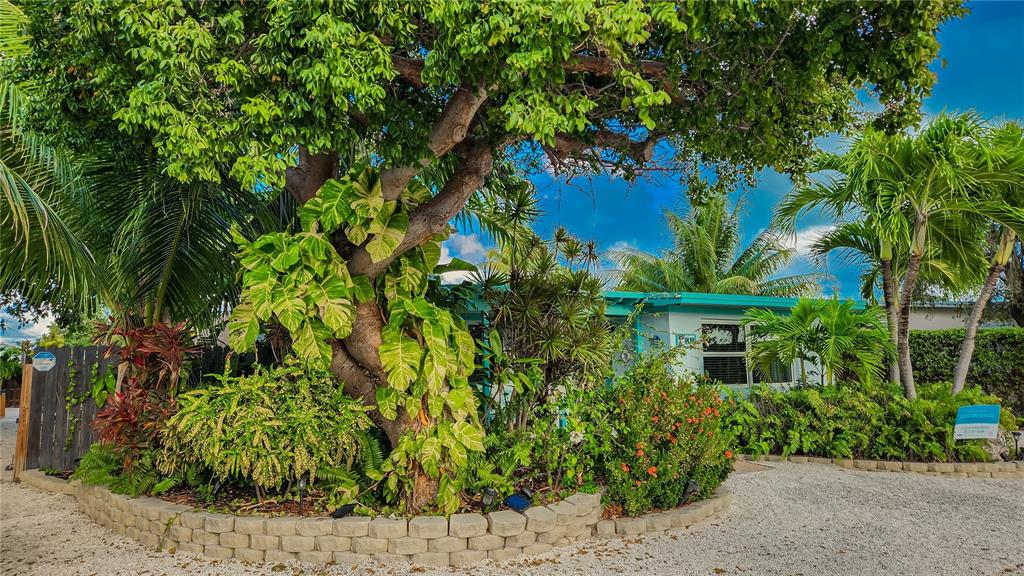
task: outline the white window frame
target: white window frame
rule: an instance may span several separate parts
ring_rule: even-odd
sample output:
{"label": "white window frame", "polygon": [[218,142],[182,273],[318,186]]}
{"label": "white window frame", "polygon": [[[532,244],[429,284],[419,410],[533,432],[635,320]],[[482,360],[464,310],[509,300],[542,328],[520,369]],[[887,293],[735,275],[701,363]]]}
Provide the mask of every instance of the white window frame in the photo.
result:
{"label": "white window frame", "polygon": [[[700,334],[703,335],[705,325],[722,325],[739,326],[743,333],[744,343],[744,349],[742,352],[738,351],[722,352],[724,351],[705,351],[701,345],[701,369],[703,374],[707,373],[704,367],[704,358],[709,357],[739,357],[743,359],[744,368],[746,379],[746,387],[752,387],[753,383],[752,378],[752,373],[748,361],[748,355],[750,350],[749,337],[749,333],[739,320],[730,319],[700,318]],[[743,384],[725,384],[728,386],[744,386]]]}

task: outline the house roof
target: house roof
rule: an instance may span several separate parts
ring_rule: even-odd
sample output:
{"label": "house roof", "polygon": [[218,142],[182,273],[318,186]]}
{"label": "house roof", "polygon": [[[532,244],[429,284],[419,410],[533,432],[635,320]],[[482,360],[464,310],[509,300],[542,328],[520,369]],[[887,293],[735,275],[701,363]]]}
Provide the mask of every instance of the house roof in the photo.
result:
{"label": "house roof", "polygon": [[[740,313],[750,308],[763,308],[778,311],[788,311],[798,302],[799,298],[790,298],[736,294],[722,294],[679,292],[641,292],[609,291],[604,294],[608,302],[606,316],[628,316],[637,305],[642,303],[646,312],[687,312],[710,313]],[[857,309],[863,309],[867,305],[861,300],[854,300]]]}

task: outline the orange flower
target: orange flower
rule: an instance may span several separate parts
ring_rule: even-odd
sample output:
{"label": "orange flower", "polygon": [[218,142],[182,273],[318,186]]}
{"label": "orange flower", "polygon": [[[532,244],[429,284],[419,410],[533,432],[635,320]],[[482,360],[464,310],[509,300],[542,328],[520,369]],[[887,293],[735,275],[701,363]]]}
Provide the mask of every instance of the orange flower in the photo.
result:
{"label": "orange flower", "polygon": [[659,417],[655,415],[656,416],[652,416],[652,421],[655,423],[659,422]]}
{"label": "orange flower", "polygon": [[710,438],[714,437],[713,436],[713,432],[712,431],[708,431],[707,433],[707,437]]}
{"label": "orange flower", "polygon": [[643,483],[639,480],[638,479],[635,483],[635,486],[639,487]]}
{"label": "orange flower", "polygon": [[623,472],[628,473],[630,470],[629,466],[627,464],[623,463],[621,465],[621,470],[622,468]]}
{"label": "orange flower", "polygon": [[647,469],[647,472],[650,476],[655,477],[657,476],[657,469],[655,466],[651,466],[651,467]]}
{"label": "orange flower", "polygon": [[727,459],[731,459],[733,456],[732,452],[730,450],[726,450],[724,454],[724,455]]}
{"label": "orange flower", "polygon": [[638,449],[636,452],[636,456],[639,457],[643,457],[645,453],[644,453],[643,449]]}
{"label": "orange flower", "polygon": [[704,414],[707,415],[708,415],[712,413],[712,408],[708,407],[706,409],[705,407]]}

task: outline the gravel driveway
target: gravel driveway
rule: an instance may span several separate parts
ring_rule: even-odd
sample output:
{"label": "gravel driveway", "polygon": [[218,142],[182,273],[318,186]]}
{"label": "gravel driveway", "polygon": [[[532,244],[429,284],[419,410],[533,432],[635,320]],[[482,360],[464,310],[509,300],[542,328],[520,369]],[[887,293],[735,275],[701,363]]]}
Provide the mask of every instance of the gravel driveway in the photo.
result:
{"label": "gravel driveway", "polygon": [[[75,510],[72,497],[46,494],[11,483],[7,472],[0,487],[0,575],[131,575],[172,576],[196,574],[326,575],[331,574],[394,575],[419,573],[491,575],[495,574],[579,576],[600,574],[757,575],[868,575],[872,574],[947,575],[1024,574],[1024,483],[1018,480],[958,479],[877,472],[848,471],[824,465],[778,463],[761,472],[734,475],[727,481],[736,498],[728,517],[643,541],[592,541],[538,558],[443,571],[371,563],[355,566],[269,565],[195,559],[187,556],[151,552],[96,525]],[[4,466],[10,462],[14,441],[14,411],[9,411],[0,436]]]}

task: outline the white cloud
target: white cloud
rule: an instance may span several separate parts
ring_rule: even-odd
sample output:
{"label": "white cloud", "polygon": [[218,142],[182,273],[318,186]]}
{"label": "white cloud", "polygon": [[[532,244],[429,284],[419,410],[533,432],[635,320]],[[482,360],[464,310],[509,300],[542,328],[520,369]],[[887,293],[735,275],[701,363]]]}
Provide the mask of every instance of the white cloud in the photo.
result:
{"label": "white cloud", "polygon": [[782,238],[782,242],[787,246],[794,249],[797,257],[804,258],[809,258],[813,244],[824,235],[833,230],[837,226],[830,224],[823,225],[816,225],[796,230],[795,234]]}
{"label": "white cloud", "polygon": [[45,316],[41,318],[35,323],[23,326],[19,326],[18,320],[6,313],[0,311],[0,317],[5,323],[5,331],[0,337],[0,345],[16,345],[23,340],[35,340],[44,335],[45,335],[53,321],[52,316]]}
{"label": "white cloud", "polygon": [[464,260],[471,262],[478,263],[486,260],[487,249],[476,234],[470,234],[466,235],[455,233],[442,245],[442,254],[444,254],[444,248],[449,247],[453,250],[455,255]]}
{"label": "white cloud", "polygon": [[[466,252],[475,254],[478,250],[477,246],[486,254],[482,244],[474,235],[467,235],[453,234],[450,238],[441,245],[441,253],[439,261],[440,264],[445,264],[449,262],[453,259],[452,251],[450,245],[455,244],[455,248],[460,258],[470,261],[470,258],[462,255],[465,248]],[[472,272],[460,271],[452,271],[441,274],[442,282],[446,284],[459,284],[466,280],[470,279]]]}

